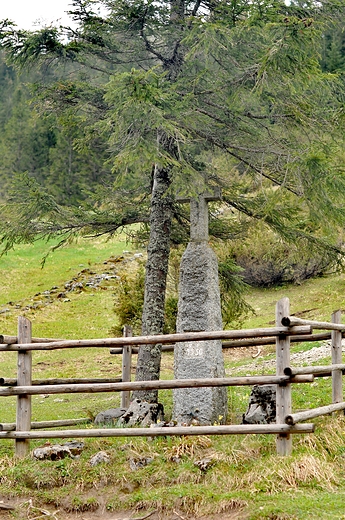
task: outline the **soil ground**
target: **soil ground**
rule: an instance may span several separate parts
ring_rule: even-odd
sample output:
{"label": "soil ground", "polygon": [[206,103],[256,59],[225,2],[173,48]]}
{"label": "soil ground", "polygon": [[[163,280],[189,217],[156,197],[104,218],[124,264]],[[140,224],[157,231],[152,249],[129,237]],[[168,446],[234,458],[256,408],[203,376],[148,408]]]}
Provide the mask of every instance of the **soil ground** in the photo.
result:
{"label": "soil ground", "polygon": [[[155,520],[244,520],[248,517],[244,511],[236,509],[232,511],[224,513],[218,513],[214,515],[200,516],[196,517],[185,513],[181,513],[177,511],[172,511],[163,513],[156,511],[148,513],[142,513],[134,511],[110,512],[101,507],[96,512],[74,513],[68,513],[62,510],[54,510],[50,508],[37,508],[30,504],[30,501],[22,502],[19,501],[16,505],[12,502],[14,509],[10,510],[0,510],[0,520],[9,520],[15,518],[19,520],[116,520],[147,520],[145,519]],[[8,501],[4,501],[3,504],[12,504]]]}

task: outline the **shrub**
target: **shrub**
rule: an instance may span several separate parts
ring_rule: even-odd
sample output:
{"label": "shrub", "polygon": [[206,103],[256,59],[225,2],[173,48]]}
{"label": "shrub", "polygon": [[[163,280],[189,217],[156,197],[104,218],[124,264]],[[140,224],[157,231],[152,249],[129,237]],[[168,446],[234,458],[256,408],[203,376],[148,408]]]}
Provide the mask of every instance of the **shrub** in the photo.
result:
{"label": "shrub", "polygon": [[126,324],[131,327],[134,335],[141,335],[141,322],[143,308],[144,296],[144,287],[145,273],[143,265],[141,263],[133,276],[127,273],[122,275],[119,280],[115,295],[114,309],[118,324],[111,328],[111,333],[117,336],[122,336],[123,328]]}
{"label": "shrub", "polygon": [[325,275],[335,268],[339,263],[339,256],[332,251],[325,251],[312,246],[305,240],[301,240],[297,243],[286,243],[277,234],[261,225],[256,225],[243,240],[234,240],[229,246],[228,251],[234,262],[242,268],[243,281],[254,287],[268,287],[280,285],[287,283],[300,283],[309,278]]}

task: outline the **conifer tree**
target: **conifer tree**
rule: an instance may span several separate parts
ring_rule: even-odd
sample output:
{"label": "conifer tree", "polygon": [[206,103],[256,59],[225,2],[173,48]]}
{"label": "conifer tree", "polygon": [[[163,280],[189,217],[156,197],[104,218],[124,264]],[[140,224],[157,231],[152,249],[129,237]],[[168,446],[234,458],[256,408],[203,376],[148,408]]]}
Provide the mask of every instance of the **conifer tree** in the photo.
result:
{"label": "conifer tree", "polygon": [[[137,0],[74,0],[71,15],[79,24],[78,28],[68,29],[48,27],[33,33],[19,31],[7,21],[3,23],[0,33],[2,44],[18,67],[30,65],[53,66],[67,62],[75,65],[74,75],[64,78],[62,68],[60,82],[39,86],[39,95],[57,110],[70,111],[84,120],[85,136],[74,141],[76,146],[87,148],[89,142],[96,138],[108,143],[109,157],[115,182],[106,208],[95,205],[84,211],[66,207],[62,211],[47,194],[42,193],[43,206],[32,220],[32,198],[26,207],[7,219],[14,224],[2,232],[8,246],[23,238],[23,217],[26,224],[25,238],[93,229],[100,233],[113,232],[124,224],[148,219],[150,227],[142,330],[146,334],[158,334],[163,331],[165,290],[173,216],[181,222],[185,216],[174,200],[176,191],[193,195],[207,183],[223,186],[224,202],[234,212],[266,223],[288,240],[308,240],[319,245],[323,228],[330,234],[345,222],[342,203],[345,184],[338,153],[343,139],[343,96],[339,76],[321,70],[319,53],[326,24],[344,13],[344,3],[332,1],[289,5],[279,1],[230,2],[221,0],[217,2],[176,0],[156,2]],[[139,349],[137,380],[159,378],[160,352],[158,345]],[[234,227],[230,218],[220,231],[230,237]],[[156,392],[139,395],[150,402],[157,398]],[[107,10],[104,16],[96,11],[99,4]],[[339,252],[329,239],[329,251]],[[113,210],[121,199],[121,210]]]}

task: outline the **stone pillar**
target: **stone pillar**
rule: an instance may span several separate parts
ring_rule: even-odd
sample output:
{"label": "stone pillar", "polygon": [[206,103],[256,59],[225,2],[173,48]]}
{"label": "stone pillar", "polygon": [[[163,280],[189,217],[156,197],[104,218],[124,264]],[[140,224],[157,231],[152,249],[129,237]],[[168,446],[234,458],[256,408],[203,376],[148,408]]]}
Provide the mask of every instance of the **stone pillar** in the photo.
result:
{"label": "stone pillar", "polygon": [[[181,260],[177,329],[177,333],[196,331],[222,330],[222,322],[218,273],[218,262],[215,254],[208,244],[207,200],[205,196],[200,196],[199,202],[195,199],[191,205],[191,240]],[[173,391],[173,418],[179,423],[191,424],[193,422],[200,424],[224,423],[227,412],[227,387],[220,388],[197,388],[177,389]],[[221,340],[206,340],[208,341],[185,342],[176,344],[175,349],[174,371],[176,379],[210,378],[225,377]]]}

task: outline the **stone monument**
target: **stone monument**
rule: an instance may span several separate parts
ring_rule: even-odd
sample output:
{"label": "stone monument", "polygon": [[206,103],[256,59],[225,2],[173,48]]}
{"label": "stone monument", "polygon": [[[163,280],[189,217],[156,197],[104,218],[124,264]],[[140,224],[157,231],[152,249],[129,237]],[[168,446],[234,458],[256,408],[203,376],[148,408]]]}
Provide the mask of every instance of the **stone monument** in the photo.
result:
{"label": "stone monument", "polygon": [[[191,207],[190,226],[190,241],[182,258],[180,270],[179,295],[177,326],[177,332],[216,331],[222,330],[222,322],[218,273],[218,262],[215,254],[208,243],[208,201],[220,200],[220,189],[215,189],[214,192],[207,192],[189,200]],[[197,388],[177,389],[173,391],[173,419],[179,423],[188,424],[201,424],[205,425],[225,422],[227,411],[227,387],[212,388]],[[216,340],[177,343],[175,347],[174,369],[175,379],[216,378],[225,376],[221,340]],[[187,199],[179,199],[179,202],[187,202]]]}

